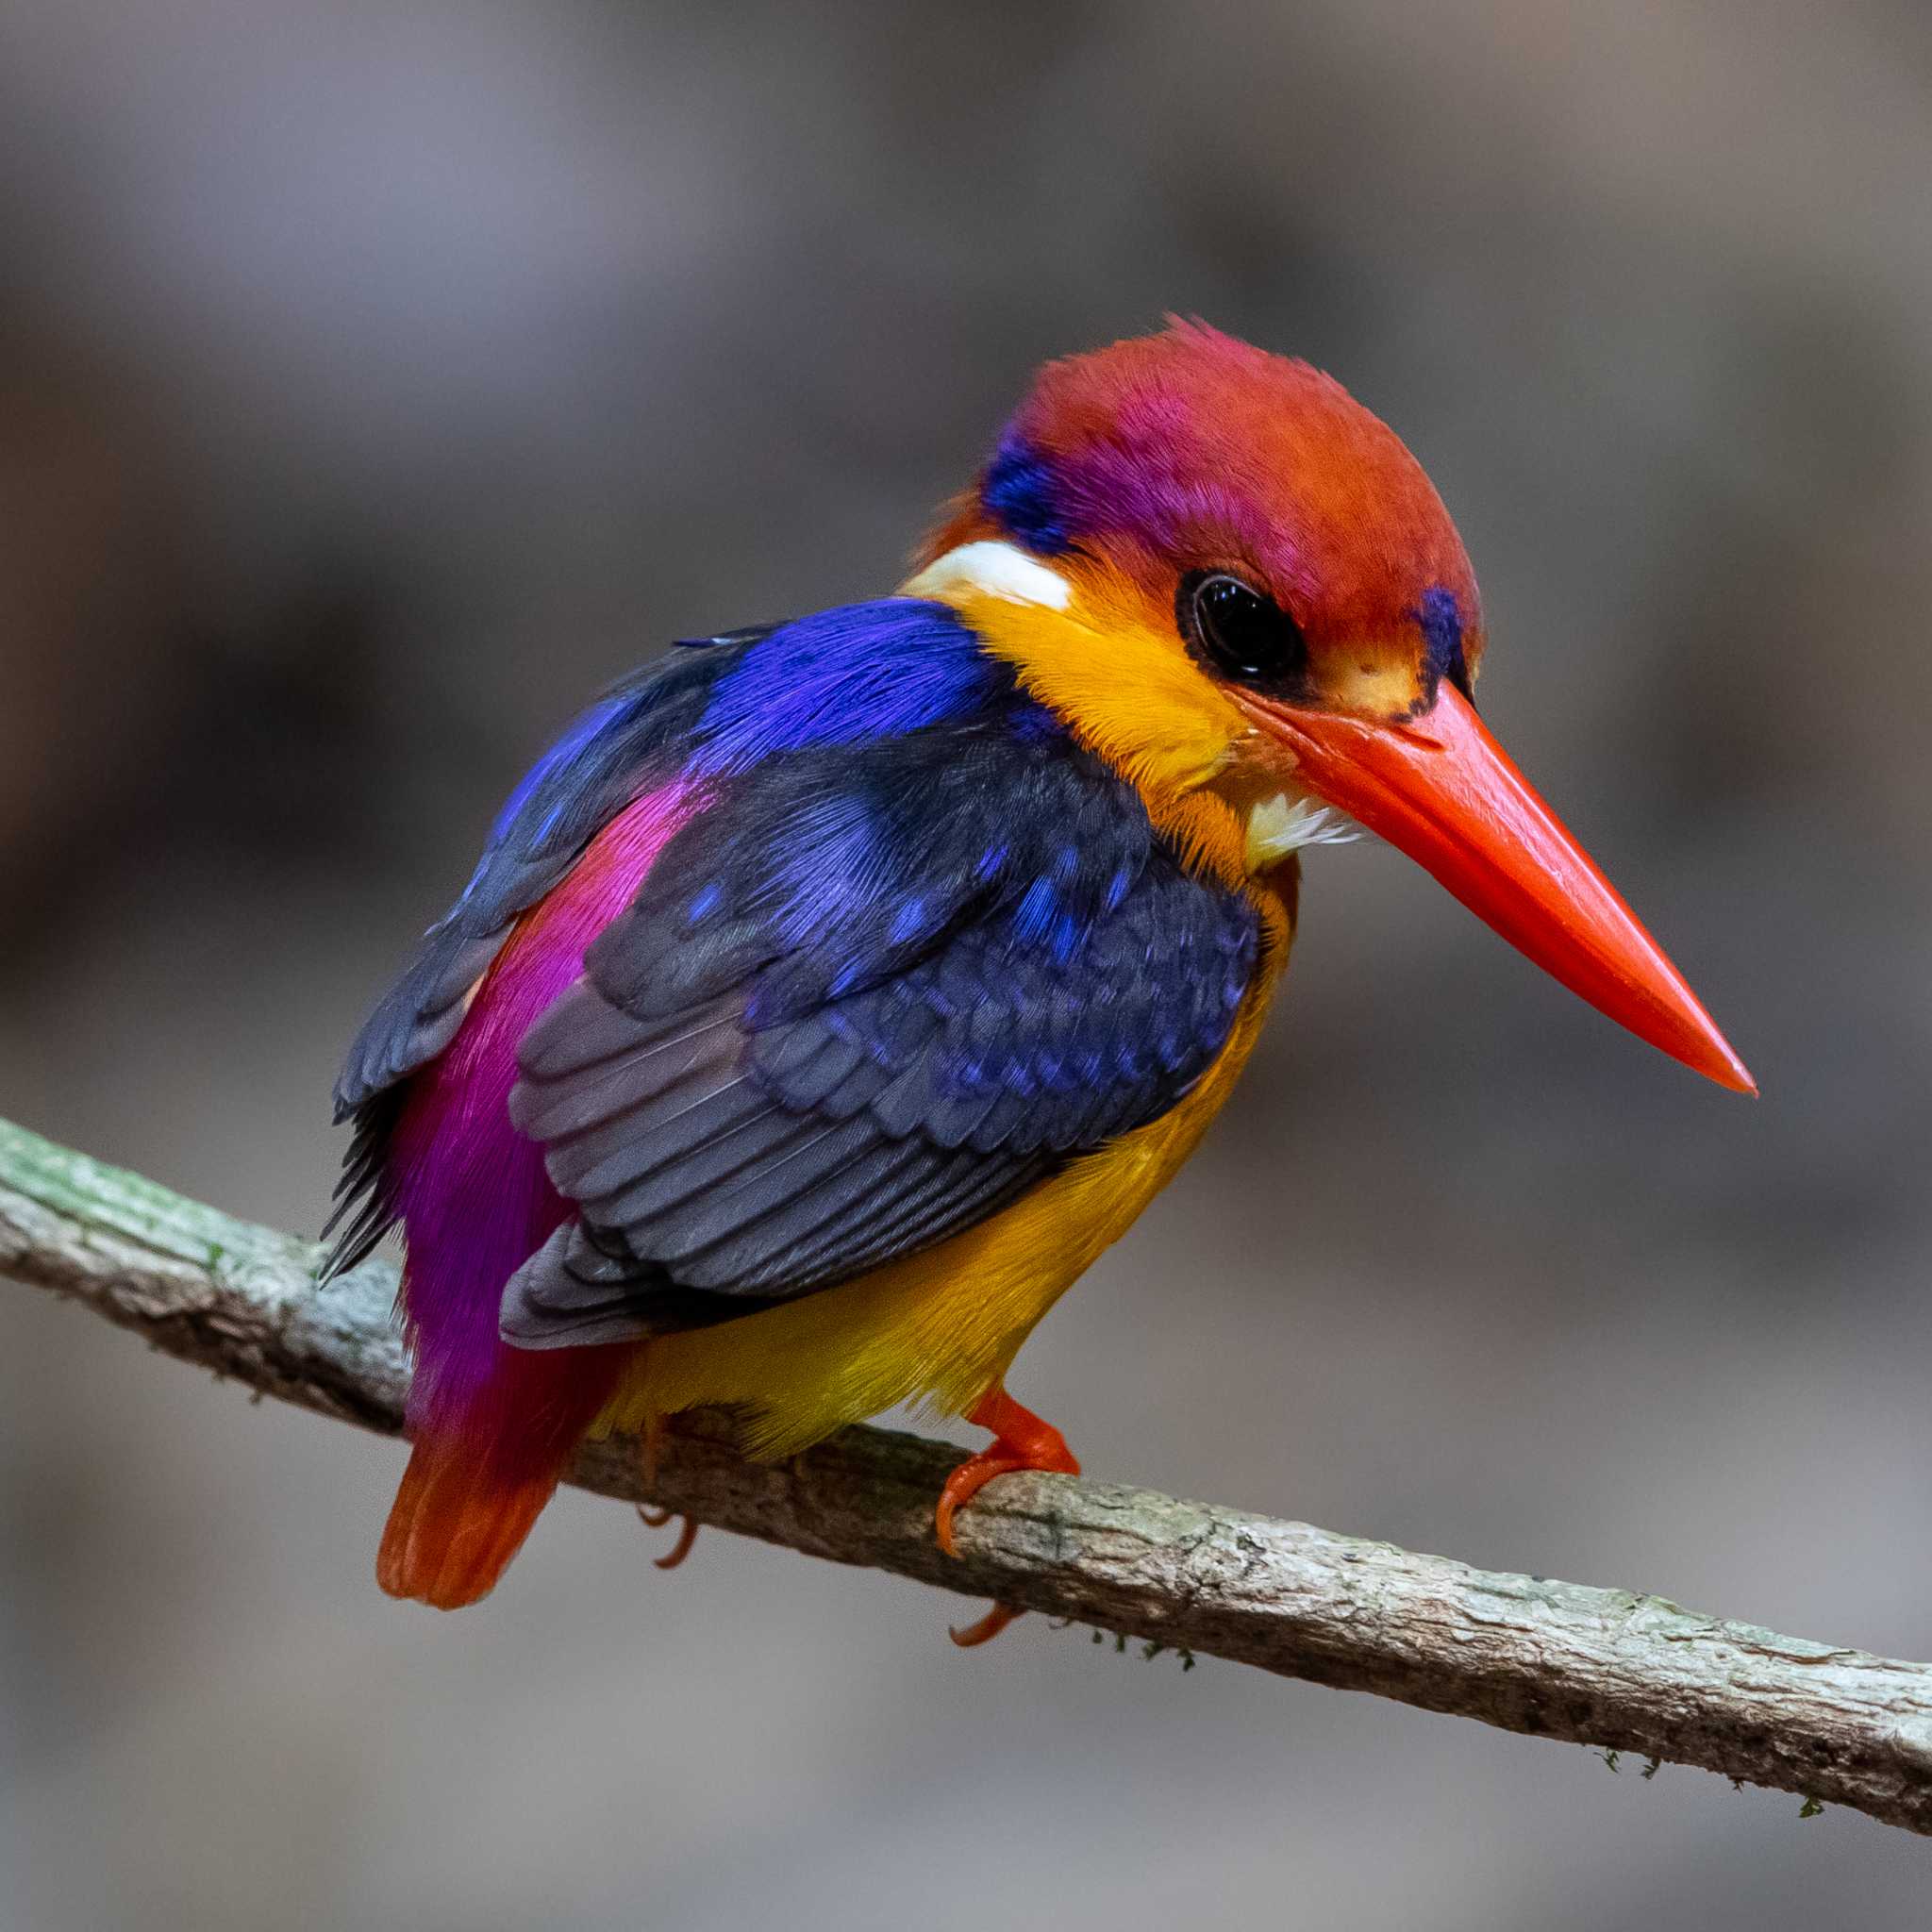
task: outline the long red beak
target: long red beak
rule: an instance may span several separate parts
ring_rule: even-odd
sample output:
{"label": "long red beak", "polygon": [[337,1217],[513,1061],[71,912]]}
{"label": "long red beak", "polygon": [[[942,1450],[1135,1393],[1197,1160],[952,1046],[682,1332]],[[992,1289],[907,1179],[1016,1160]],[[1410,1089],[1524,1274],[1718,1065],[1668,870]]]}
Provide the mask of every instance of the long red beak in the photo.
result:
{"label": "long red beak", "polygon": [[1486,729],[1468,700],[1445,681],[1429,714],[1411,723],[1391,726],[1276,704],[1245,694],[1242,701],[1265,729],[1294,756],[1298,780],[1415,860],[1510,943],[1585,1000],[1632,1032],[1725,1088],[1756,1094],[1753,1078],[1678,972],[1600,872]]}

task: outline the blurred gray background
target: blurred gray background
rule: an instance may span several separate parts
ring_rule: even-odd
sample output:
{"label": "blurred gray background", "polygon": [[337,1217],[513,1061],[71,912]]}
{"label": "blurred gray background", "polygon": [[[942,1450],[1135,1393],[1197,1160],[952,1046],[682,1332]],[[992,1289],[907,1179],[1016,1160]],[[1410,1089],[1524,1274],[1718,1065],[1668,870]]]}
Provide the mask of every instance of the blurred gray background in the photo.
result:
{"label": "blurred gray background", "polygon": [[[1092,1471],[1509,1567],[1632,1587],[1881,1653],[1932,1656],[1932,1004],[1927,998],[1932,442],[1932,27],[1917,4],[1128,6],[802,7],[9,1],[0,8],[0,1111],[257,1219],[316,1228],[340,1151],[325,1095],[358,1015],[463,878],[498,798],[584,698],[665,641],[888,589],[935,502],[966,477],[1037,360],[1191,312],[1333,370],[1409,440],[1457,515],[1487,592],[1486,713],[1674,953],[1763,1081],[1757,1106],[1705,1087],[1571,1001],[1386,849],[1313,854],[1290,993],[1244,1090],[1183,1179],[1041,1330],[1013,1386],[1064,1426]],[[383,1600],[370,1573],[399,1449],[219,1387],[62,1307],[0,1291],[0,1927],[878,1928],[1923,1926],[1928,1855],[1920,1840],[1685,1770],[1615,1777],[1590,1753],[1208,1664],[1187,1676],[1027,1621],[984,1654],[950,1649],[951,1598],[708,1534],[675,1577],[626,1513],[567,1494],[488,1606],[449,1619]]]}

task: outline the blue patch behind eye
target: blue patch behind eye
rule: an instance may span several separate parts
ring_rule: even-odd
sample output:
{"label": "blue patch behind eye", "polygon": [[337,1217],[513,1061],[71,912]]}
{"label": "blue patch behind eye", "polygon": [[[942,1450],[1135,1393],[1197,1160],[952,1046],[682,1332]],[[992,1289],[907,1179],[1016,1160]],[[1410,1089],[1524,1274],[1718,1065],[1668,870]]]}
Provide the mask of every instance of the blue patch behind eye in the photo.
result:
{"label": "blue patch behind eye", "polygon": [[1055,479],[1049,462],[1017,429],[1008,429],[985,475],[981,498],[987,509],[1007,531],[1041,555],[1057,555],[1071,549],[1071,539],[1056,497]]}
{"label": "blue patch behind eye", "polygon": [[756,643],[716,684],[699,727],[700,742],[689,768],[695,777],[742,771],[778,753],[874,741],[967,717],[992,700],[1000,687],[1001,668],[982,653],[977,638],[947,606],[928,600],[892,598],[827,610],[785,625]]}
{"label": "blue patch behind eye", "polygon": [[1424,640],[1424,673],[1433,683],[1445,677],[1459,691],[1468,695],[1469,679],[1463,646],[1463,631],[1458,604],[1454,592],[1440,585],[1425,591],[1416,613]]}

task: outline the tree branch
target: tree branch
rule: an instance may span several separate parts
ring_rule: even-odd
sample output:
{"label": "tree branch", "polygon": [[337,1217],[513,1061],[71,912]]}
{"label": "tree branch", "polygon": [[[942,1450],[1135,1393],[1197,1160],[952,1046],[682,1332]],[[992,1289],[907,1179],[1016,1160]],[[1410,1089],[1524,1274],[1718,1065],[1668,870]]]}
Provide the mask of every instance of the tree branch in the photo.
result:
{"label": "tree branch", "polygon": [[[735,1456],[722,1417],[677,1418],[655,1486],[645,1487],[633,1443],[587,1445],[572,1480],[605,1496],[657,1503],[737,1533],[1286,1675],[1376,1694],[1513,1730],[1681,1763],[1858,1809],[1887,1823],[1932,1835],[1932,1669],[1694,1614],[1658,1598],[1506,1574],[1139,1490],[1049,1475],[1006,1477],[959,1516],[960,1560],[942,1556],[930,1534],[935,1494],[959,1451],[903,1434],[855,1427],[789,1464],[758,1466]],[[391,1318],[394,1272],[374,1262],[318,1291],[315,1245],[231,1218],[0,1121],[0,1274],[77,1299],[163,1350],[283,1399],[391,1435],[400,1432],[408,1369]]]}

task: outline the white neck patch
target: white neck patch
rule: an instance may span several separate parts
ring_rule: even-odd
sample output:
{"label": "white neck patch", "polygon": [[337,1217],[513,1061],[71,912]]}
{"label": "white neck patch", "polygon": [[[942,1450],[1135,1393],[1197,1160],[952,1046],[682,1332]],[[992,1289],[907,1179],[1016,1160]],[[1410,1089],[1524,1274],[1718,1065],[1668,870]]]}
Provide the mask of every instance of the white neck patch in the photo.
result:
{"label": "white neck patch", "polygon": [[899,595],[955,601],[972,595],[988,595],[1012,602],[1065,610],[1071,601],[1072,588],[1066,579],[1010,542],[984,539],[947,551],[900,588]]}
{"label": "white neck patch", "polygon": [[1246,862],[1251,873],[1263,870],[1306,845],[1349,843],[1359,836],[1359,827],[1344,814],[1304,794],[1291,799],[1285,793],[1278,793],[1250,809],[1246,829]]}

